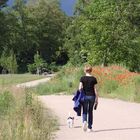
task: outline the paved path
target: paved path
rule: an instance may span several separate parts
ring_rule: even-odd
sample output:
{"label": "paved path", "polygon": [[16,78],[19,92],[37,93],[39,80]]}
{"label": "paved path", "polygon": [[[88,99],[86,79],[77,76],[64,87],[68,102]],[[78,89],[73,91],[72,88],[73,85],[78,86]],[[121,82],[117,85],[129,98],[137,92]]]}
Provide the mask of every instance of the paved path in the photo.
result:
{"label": "paved path", "polygon": [[[118,100],[108,99],[104,99],[100,98],[99,100],[99,104],[98,108],[94,113],[94,132],[90,133],[86,132],[83,132],[82,127],[81,121],[81,117],[77,117],[75,113],[72,108],[73,104],[72,100],[72,96],[62,96],[64,95],[58,96],[53,95],[49,96],[41,96],[39,97],[42,102],[43,102],[45,106],[49,107],[59,118],[60,122],[60,129],[56,134],[56,139],[54,140],[140,140],[140,104],[125,102]],[[66,120],[68,116],[69,110],[71,113],[75,118],[74,128],[71,129],[67,127]]]}
{"label": "paved path", "polygon": [[20,84],[17,84],[16,87],[20,88],[20,87],[24,88],[25,86],[27,88],[34,87],[42,83],[44,83],[48,81],[54,76],[56,75],[54,74],[49,74],[51,75],[47,75],[46,78],[41,79],[28,82]]}
{"label": "paved path", "polygon": [[[98,108],[94,113],[94,132],[91,133],[83,132],[82,129],[81,117],[77,117],[75,113],[72,108],[73,107],[72,96],[62,96],[64,95],[58,96],[53,95],[49,96],[41,96],[39,97],[42,102],[43,102],[45,106],[49,107],[59,118],[60,124],[60,129],[56,134],[55,140],[107,140],[139,140],[140,138],[140,104],[125,102],[119,100],[105,99],[99,99],[99,104]],[[49,77],[42,79],[29,82],[21,84],[18,84],[17,87],[33,87],[41,83],[47,82],[47,81],[51,79],[53,75],[50,75]],[[69,113],[70,111],[73,117],[74,115],[75,119],[74,128],[71,129],[67,127],[66,121]]]}

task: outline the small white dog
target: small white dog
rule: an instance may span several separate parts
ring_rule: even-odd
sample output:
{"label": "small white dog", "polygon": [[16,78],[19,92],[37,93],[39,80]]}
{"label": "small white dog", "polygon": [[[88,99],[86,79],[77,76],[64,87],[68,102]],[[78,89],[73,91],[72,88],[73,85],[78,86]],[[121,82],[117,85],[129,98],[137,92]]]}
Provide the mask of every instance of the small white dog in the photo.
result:
{"label": "small white dog", "polygon": [[69,113],[69,117],[67,119],[67,125],[70,129],[71,128],[74,126],[74,117],[72,117],[70,111]]}
{"label": "small white dog", "polygon": [[70,115],[67,119],[67,124],[69,128],[72,128],[74,125],[74,117],[70,117]]}

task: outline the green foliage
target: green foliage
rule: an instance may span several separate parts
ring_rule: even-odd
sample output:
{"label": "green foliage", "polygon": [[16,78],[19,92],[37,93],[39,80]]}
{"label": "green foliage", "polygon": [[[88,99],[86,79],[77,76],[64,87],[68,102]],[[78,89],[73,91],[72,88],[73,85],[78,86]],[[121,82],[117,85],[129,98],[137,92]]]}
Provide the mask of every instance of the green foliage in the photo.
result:
{"label": "green foliage", "polygon": [[34,74],[36,74],[36,65],[34,64],[30,64],[29,63],[28,68],[29,73]]}
{"label": "green foliage", "polygon": [[9,0],[1,0],[0,3],[0,8],[6,5],[6,2]]}
{"label": "green foliage", "polygon": [[40,74],[41,69],[45,64],[44,60],[40,57],[39,53],[37,52],[38,53],[34,55],[34,63],[33,64],[29,64],[28,67],[28,71],[31,73],[35,73]]}
{"label": "green foliage", "polygon": [[[100,64],[105,66],[111,64],[122,64],[128,67],[132,71],[140,71],[140,23],[139,25],[140,19],[140,0],[119,0],[115,1],[111,0],[78,0],[76,5],[75,16],[71,17],[67,17],[60,9],[60,3],[56,0],[32,0],[26,1],[20,0],[16,0],[13,7],[7,7],[3,9],[0,9],[0,57],[2,57],[2,53],[7,54],[12,50],[14,55],[16,55],[14,63],[15,63],[15,68],[11,68],[11,62],[9,68],[12,73],[16,72],[16,69],[21,72],[25,72],[28,69],[33,72],[34,66],[35,65],[27,66],[34,63],[34,57],[37,51],[38,51],[42,59],[48,64],[55,62],[56,65],[61,65],[66,64],[68,60],[73,65],[79,66],[87,62],[91,64],[101,65]],[[1,0],[0,6],[4,6],[3,5],[7,0]]]}
{"label": "green foliage", "polygon": [[104,93],[104,94],[108,94],[112,93],[118,88],[119,84],[117,81],[111,80],[106,80],[106,82],[104,82],[104,86],[103,84],[101,88],[100,86],[100,91]]}
{"label": "green foliage", "polygon": [[11,110],[13,106],[15,101],[14,102],[14,97],[13,96],[10,92],[6,91],[1,93],[0,94],[0,116],[7,114],[9,110]]}
{"label": "green foliage", "polygon": [[41,95],[48,94],[54,94],[58,93],[59,95],[59,93],[66,94],[73,94],[78,88],[79,81],[81,74],[82,76],[83,70],[82,71],[81,67],[76,67],[76,68],[72,66],[68,66],[61,68],[61,69],[57,76],[46,84],[44,84],[40,85],[35,88],[34,89],[36,93]]}
{"label": "green foliage", "polygon": [[35,53],[34,59],[34,63],[37,68],[43,67],[42,66],[44,62],[42,58],[40,56],[38,52],[37,53],[36,55]]}
{"label": "green foliage", "polygon": [[77,7],[77,14],[69,26],[67,30],[67,34],[65,46],[68,49],[69,57],[72,58],[77,50],[79,53],[82,49],[88,51],[87,59],[86,59],[89,63],[96,64],[101,64],[106,65],[115,63],[122,64],[126,65],[130,70],[135,71],[139,71],[140,49],[140,45],[139,41],[140,35],[140,27],[138,23],[140,18],[139,14],[140,10],[140,1],[138,0],[135,1],[131,0],[125,1],[127,0],[121,0],[116,1],[110,0],[98,0],[87,1],[79,0]]}
{"label": "green foliage", "polygon": [[[55,79],[53,79],[46,84],[44,84],[40,85],[33,89],[34,92],[40,95],[57,94],[72,94],[76,92],[78,88],[79,82],[80,77],[84,74],[83,72],[83,68],[81,67],[74,67],[69,63],[70,64],[62,68],[58,75],[53,78]],[[131,80],[124,84],[120,83],[112,78],[113,79],[108,79],[106,75],[102,75],[103,77],[99,80],[98,77],[95,76],[99,81],[98,82],[97,87],[99,94],[100,97],[104,97],[121,99],[123,100],[135,102],[140,102],[140,76],[138,75],[133,77],[132,82]],[[113,77],[114,75],[112,74],[118,74],[118,75],[124,72],[125,68],[123,71],[115,70],[111,70],[114,72],[108,75],[108,76]],[[128,75],[131,76],[131,75],[132,74]],[[94,75],[94,70],[93,73]]]}
{"label": "green foliage", "polygon": [[53,62],[48,66],[48,67],[50,71],[55,72],[57,72],[58,71],[60,67],[55,64],[57,63]]}
{"label": "green foliage", "polygon": [[53,0],[38,0],[34,1],[28,0],[30,1],[26,2],[22,0],[16,0],[14,3],[13,7],[10,7],[6,8],[2,11],[0,11],[0,22],[1,20],[0,28],[0,55],[1,57],[2,53],[7,53],[11,51],[9,50],[13,50],[13,53],[16,54],[16,59],[18,67],[18,71],[23,72],[27,71],[27,66],[28,64],[32,64],[34,60],[34,56],[38,50],[40,55],[43,59],[46,62],[50,64],[53,62],[62,63],[64,62],[58,61],[58,58],[64,61],[62,53],[66,53],[65,52],[63,48],[64,28],[65,21],[67,21],[67,18],[65,14],[61,11],[60,6],[57,0],[51,1]]}
{"label": "green foliage", "polygon": [[18,68],[17,64],[16,57],[14,53],[12,52],[14,51],[10,51],[10,53],[6,54],[7,53],[3,53],[0,59],[0,66],[4,67],[2,68],[9,71],[8,72],[13,74],[17,72],[17,66]]}
{"label": "green foliage", "polygon": [[[11,95],[9,92],[5,92],[1,94],[0,95],[0,110],[1,114],[0,119],[0,126],[1,124],[0,130],[1,134],[0,135],[0,139],[5,140],[31,140],[39,139],[42,140],[50,140],[52,137],[51,133],[56,130],[56,126],[57,122],[56,120],[50,112],[50,110],[46,109],[44,111],[44,109],[41,104],[34,95],[31,91],[27,90],[26,89],[25,93],[19,93],[17,92],[13,94],[17,94],[16,97]],[[30,95],[32,95],[32,99],[31,97]]]}
{"label": "green foliage", "polygon": [[25,96],[25,102],[26,106],[31,106],[32,104],[33,97],[33,93],[27,90],[26,89]]}
{"label": "green foliage", "polygon": [[16,85],[17,84],[26,82],[35,80],[40,79],[45,77],[43,76],[36,75],[26,74],[3,74],[5,75],[0,75],[0,87],[6,86],[7,88],[7,86]]}
{"label": "green foliage", "polygon": [[135,80],[135,99],[136,101],[140,101],[140,76],[138,77],[136,77]]}

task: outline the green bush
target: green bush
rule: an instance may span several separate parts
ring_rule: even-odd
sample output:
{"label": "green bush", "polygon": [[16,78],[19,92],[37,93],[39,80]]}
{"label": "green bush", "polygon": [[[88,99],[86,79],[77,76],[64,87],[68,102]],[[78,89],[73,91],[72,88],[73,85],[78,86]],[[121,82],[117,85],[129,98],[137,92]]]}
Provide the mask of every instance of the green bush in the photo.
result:
{"label": "green bush", "polygon": [[36,74],[36,65],[34,64],[30,64],[29,63],[28,68],[29,73],[34,74]]}
{"label": "green bush", "polygon": [[44,94],[54,94],[62,92],[65,92],[65,94],[71,94],[77,90],[78,89],[79,81],[80,78],[83,74],[83,69],[81,69],[81,67],[76,68],[74,67],[69,67],[65,66],[67,67],[63,67],[56,77],[53,78],[55,79],[50,80],[47,84],[43,84],[38,86],[35,88],[33,89],[37,92],[36,93],[43,95]]}
{"label": "green bush", "polygon": [[42,59],[44,58],[41,58],[41,57],[37,51],[37,54],[34,55],[34,63],[33,64],[29,64],[28,67],[28,71],[33,74],[37,74],[35,73],[40,74],[42,72],[42,68],[46,68],[47,67],[47,63],[44,63],[46,62]]}
{"label": "green bush", "polygon": [[7,114],[9,110],[13,107],[14,103],[15,103],[13,95],[8,91],[6,91],[0,94],[0,116],[3,115]]}
{"label": "green bush", "polygon": [[[0,112],[4,111],[4,117],[0,117],[0,139],[3,140],[50,140],[52,137],[52,132],[57,129],[57,122],[51,111],[46,108],[44,110],[44,108],[33,93],[32,91],[28,90],[26,90],[25,93],[21,93],[23,94],[15,98],[8,92],[4,92],[4,93],[0,95]],[[13,102],[13,98],[16,99],[15,102],[14,106],[11,106],[12,102]],[[11,111],[9,111],[9,108],[11,108]],[[5,112],[6,110],[6,114]]]}
{"label": "green bush", "polygon": [[[73,66],[69,64],[62,68],[58,74],[51,80],[46,83],[48,84],[43,84],[38,86],[35,88],[34,89],[36,93],[41,95],[48,94],[72,94],[78,89],[79,81],[80,77],[84,74],[83,71],[83,67],[73,67]],[[98,79],[97,90],[98,88],[99,96],[112,98],[116,98],[120,99],[135,102],[133,101],[140,102],[140,76],[136,76],[133,80],[126,83],[120,83],[119,81],[112,79],[111,80],[107,78],[106,74],[102,79]],[[113,70],[113,74],[117,75],[118,74],[122,72],[119,70]],[[113,77],[112,74],[111,76]]]}
{"label": "green bush", "polygon": [[139,76],[135,78],[135,99],[136,101],[140,101],[140,76]]}
{"label": "green bush", "polygon": [[100,90],[106,94],[107,93],[112,93],[114,91],[118,88],[119,84],[117,81],[112,80],[108,80],[106,81],[105,81]]}
{"label": "green bush", "polygon": [[57,72],[59,70],[59,66],[56,65],[55,62],[51,63],[49,66],[49,70],[55,72]]}

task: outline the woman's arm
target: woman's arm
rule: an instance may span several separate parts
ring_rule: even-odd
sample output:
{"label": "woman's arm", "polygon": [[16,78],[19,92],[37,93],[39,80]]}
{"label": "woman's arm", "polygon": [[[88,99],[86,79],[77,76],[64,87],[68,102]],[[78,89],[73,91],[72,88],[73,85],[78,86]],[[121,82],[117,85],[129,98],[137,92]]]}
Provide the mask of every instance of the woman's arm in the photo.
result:
{"label": "woman's arm", "polygon": [[96,86],[94,86],[95,95],[96,95],[95,103],[99,104],[98,103],[98,92]]}
{"label": "woman's arm", "polygon": [[80,92],[83,88],[83,85],[81,81],[79,84],[79,90]]}

